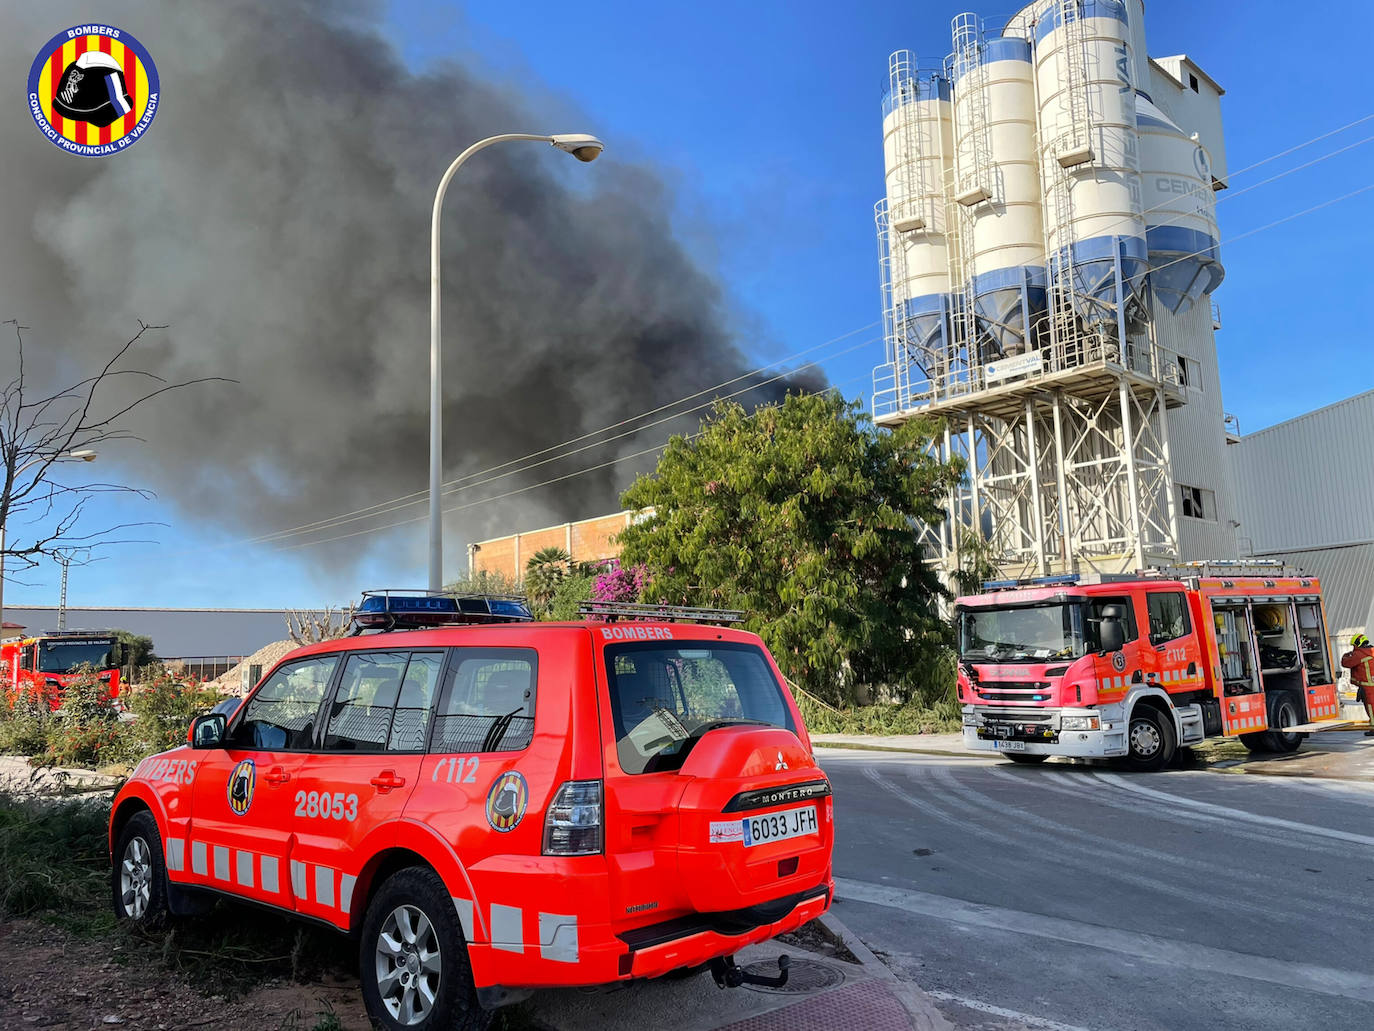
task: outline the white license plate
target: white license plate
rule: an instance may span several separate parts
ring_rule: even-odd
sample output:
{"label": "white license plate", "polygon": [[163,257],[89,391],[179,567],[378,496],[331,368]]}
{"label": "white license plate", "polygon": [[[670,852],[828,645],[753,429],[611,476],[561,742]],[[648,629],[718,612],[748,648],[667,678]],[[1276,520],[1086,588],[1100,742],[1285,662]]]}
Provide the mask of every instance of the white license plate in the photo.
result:
{"label": "white license plate", "polygon": [[742,819],[743,843],[746,847],[818,833],[817,811],[815,805],[810,805]]}
{"label": "white license plate", "polygon": [[1012,751],[1026,751],[1026,742],[1013,740],[993,740],[995,750]]}

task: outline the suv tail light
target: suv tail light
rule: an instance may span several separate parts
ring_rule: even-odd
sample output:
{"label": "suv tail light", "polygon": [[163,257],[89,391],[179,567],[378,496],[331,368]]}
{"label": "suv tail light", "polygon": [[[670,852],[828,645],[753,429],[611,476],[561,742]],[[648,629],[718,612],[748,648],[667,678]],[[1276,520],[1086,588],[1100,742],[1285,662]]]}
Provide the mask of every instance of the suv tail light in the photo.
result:
{"label": "suv tail light", "polygon": [[570,781],[562,784],[547,811],[543,841],[543,854],[553,856],[568,856],[600,854],[603,848],[603,805],[602,782],[598,780],[586,781]]}

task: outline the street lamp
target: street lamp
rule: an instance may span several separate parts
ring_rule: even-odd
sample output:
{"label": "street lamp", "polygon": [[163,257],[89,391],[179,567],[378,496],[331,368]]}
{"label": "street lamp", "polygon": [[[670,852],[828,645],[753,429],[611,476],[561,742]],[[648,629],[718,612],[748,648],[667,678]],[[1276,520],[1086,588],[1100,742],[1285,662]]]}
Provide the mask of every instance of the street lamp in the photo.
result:
{"label": "street lamp", "polygon": [[[5,521],[0,521],[0,638],[3,638],[3,614],[4,610],[3,599],[4,577]],[[91,449],[77,449],[52,458],[51,462],[74,461],[92,462],[98,457],[97,452]],[[39,456],[32,459],[16,470],[12,482],[16,481],[28,468],[50,460],[45,456]]]}
{"label": "street lamp", "polygon": [[584,162],[591,162],[600,155],[604,145],[596,137],[584,134],[539,135],[525,134],[504,134],[490,137],[473,144],[453,161],[440,180],[433,207],[431,246],[430,452],[429,523],[429,590],[442,591],[442,517],[440,497],[442,474],[442,385],[440,271],[440,219],[442,203],[448,184],[460,166],[472,155],[496,143],[507,141],[531,141],[548,143]]}

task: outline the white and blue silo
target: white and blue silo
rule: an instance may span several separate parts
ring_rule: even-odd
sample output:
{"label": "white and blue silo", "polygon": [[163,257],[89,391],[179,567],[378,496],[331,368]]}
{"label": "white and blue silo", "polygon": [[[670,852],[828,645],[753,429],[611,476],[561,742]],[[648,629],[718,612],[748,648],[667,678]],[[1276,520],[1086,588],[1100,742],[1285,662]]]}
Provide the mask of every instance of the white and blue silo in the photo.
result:
{"label": "white and blue silo", "polygon": [[985,40],[978,17],[966,14],[954,19],[954,51],[948,63],[954,92],[956,171],[955,200],[965,224],[965,292],[974,320],[977,360],[1019,354],[1036,347],[1046,296],[1045,242],[1036,140],[1036,108],[1031,45],[1024,39],[1007,35]]}
{"label": "white and blue silo", "polygon": [[953,162],[953,124],[950,83],[940,72],[919,70],[915,56],[901,49],[889,58],[889,85],[882,102],[886,193],[886,203],[879,205],[879,232],[886,236],[892,327],[896,340],[931,378],[947,374],[952,357],[955,302],[950,275],[956,259],[957,239],[951,231],[946,190]]}
{"label": "white and blue silo", "polygon": [[1200,142],[1188,135],[1154,104],[1146,93],[1136,93],[1136,111],[1140,142],[1141,173],[1151,286],[1156,301],[1175,314],[1183,314],[1220,284],[1225,274],[1220,258],[1210,155]]}
{"label": "white and blue silo", "polygon": [[1121,0],[1079,0],[1075,3],[1039,3],[1026,10],[1033,31],[1041,142],[1041,172],[1045,186],[1047,245],[1050,270],[1074,314],[1089,327],[1110,333],[1113,325],[1119,333],[1147,317],[1143,297],[1147,282],[1148,256],[1136,115],[1132,49],[1127,4]]}

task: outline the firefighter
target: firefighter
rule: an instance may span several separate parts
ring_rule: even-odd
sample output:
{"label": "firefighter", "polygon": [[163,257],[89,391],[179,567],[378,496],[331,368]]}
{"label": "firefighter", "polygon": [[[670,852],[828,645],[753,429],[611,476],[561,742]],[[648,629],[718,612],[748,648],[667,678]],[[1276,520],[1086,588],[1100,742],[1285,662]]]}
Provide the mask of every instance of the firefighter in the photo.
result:
{"label": "firefighter", "polygon": [[1341,665],[1350,670],[1351,681],[1357,688],[1357,701],[1363,704],[1370,723],[1370,729],[1366,730],[1365,736],[1374,737],[1374,648],[1365,634],[1358,634],[1351,640],[1352,650],[1342,657]]}

